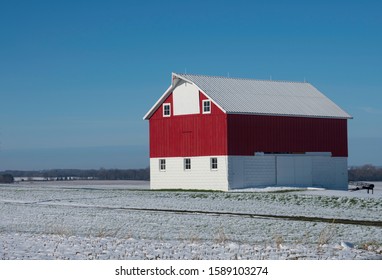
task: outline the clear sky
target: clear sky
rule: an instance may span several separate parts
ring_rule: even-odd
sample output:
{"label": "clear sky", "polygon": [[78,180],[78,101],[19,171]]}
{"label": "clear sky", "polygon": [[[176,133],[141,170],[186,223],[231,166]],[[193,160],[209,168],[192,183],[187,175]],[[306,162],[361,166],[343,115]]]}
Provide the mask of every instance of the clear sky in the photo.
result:
{"label": "clear sky", "polygon": [[301,81],[307,80],[355,118],[349,121],[349,165],[373,164],[382,166],[382,1],[240,1],[161,1],[95,0],[35,1],[2,0],[0,4],[0,170],[15,169],[34,170],[56,168],[139,168],[148,166],[148,122],[141,119],[171,83],[171,72],[227,76],[263,79]]}

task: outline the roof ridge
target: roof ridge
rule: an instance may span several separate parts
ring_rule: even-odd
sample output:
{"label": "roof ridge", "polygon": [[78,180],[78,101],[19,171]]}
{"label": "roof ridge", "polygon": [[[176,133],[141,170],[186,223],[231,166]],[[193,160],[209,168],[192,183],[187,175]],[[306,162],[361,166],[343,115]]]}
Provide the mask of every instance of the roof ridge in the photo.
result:
{"label": "roof ridge", "polygon": [[247,80],[252,81],[271,82],[292,83],[301,84],[310,84],[309,82],[305,81],[297,81],[279,80],[274,80],[258,79],[252,78],[234,77],[229,77],[214,75],[193,74],[187,74],[172,72],[175,74],[181,76],[194,76],[212,78],[230,79],[235,80]]}

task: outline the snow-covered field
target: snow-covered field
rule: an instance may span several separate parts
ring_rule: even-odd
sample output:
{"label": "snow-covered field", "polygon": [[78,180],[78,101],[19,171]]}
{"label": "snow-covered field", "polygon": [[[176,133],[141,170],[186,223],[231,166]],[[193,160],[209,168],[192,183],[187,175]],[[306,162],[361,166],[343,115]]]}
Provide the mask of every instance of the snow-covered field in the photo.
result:
{"label": "snow-covered field", "polygon": [[222,193],[217,192],[165,191],[148,191],[148,182],[116,181],[112,182],[92,181],[50,182],[21,183],[10,185],[0,185],[0,259],[382,259],[382,182],[377,183],[373,194],[367,194],[365,190],[350,192],[319,190],[299,190],[284,188]]}

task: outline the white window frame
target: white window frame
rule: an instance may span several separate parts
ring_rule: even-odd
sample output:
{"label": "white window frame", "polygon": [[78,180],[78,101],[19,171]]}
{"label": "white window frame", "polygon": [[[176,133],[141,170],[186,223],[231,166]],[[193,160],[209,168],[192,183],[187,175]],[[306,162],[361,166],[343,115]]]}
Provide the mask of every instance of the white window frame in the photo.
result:
{"label": "white window frame", "polygon": [[[218,170],[218,158],[216,157],[211,157],[210,160],[210,169],[213,171]],[[213,162],[215,159],[216,161],[215,163]]]}
{"label": "white window frame", "polygon": [[166,159],[159,159],[159,171],[164,172],[166,171]]}
{"label": "white window frame", "polygon": [[[170,117],[171,115],[171,103],[163,103],[163,117]],[[167,114],[164,113],[166,112],[165,108],[167,105],[169,109],[169,113]]]}
{"label": "white window frame", "polygon": [[191,158],[184,158],[184,170],[186,171],[190,171],[191,169]]}
{"label": "white window frame", "polygon": [[[207,99],[208,100],[203,100],[202,105],[202,113],[205,114],[210,114],[211,112],[211,100]],[[209,103],[209,110],[207,111],[205,111],[205,103]]]}

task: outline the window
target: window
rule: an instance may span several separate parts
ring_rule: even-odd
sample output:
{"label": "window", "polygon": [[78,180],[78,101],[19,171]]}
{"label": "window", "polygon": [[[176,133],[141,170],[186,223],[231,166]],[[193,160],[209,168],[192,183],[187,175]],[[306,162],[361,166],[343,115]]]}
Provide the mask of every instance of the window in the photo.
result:
{"label": "window", "polygon": [[166,117],[167,117],[171,116],[171,104],[169,103],[164,103],[163,106],[163,116]]}
{"label": "window", "polygon": [[210,100],[203,100],[203,114],[207,114],[211,113],[211,104]]}
{"label": "window", "polygon": [[210,162],[211,170],[217,170],[218,168],[218,159],[216,158],[210,158]]}
{"label": "window", "polygon": [[184,169],[187,170],[191,170],[191,159],[189,158],[185,158],[184,161]]}
{"label": "window", "polygon": [[166,160],[164,159],[160,159],[159,162],[159,167],[160,171],[165,171],[166,169]]}

